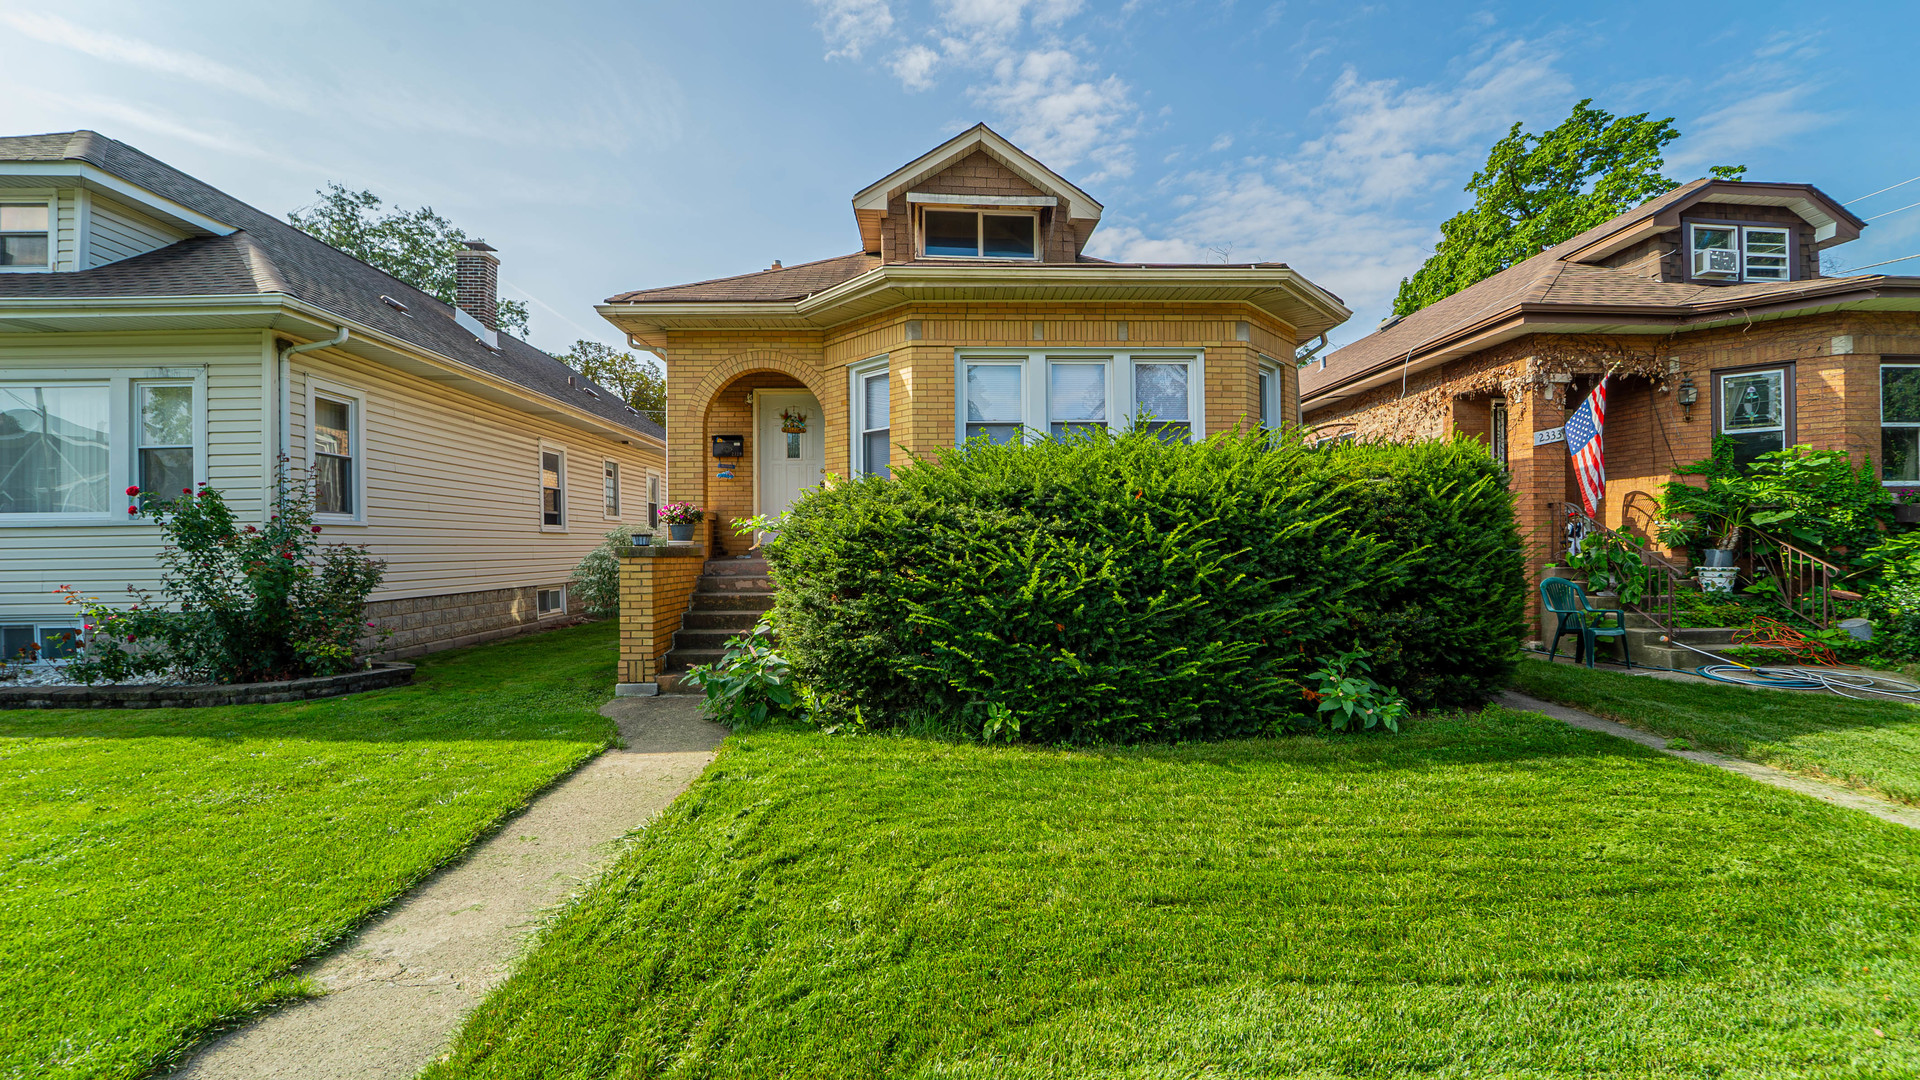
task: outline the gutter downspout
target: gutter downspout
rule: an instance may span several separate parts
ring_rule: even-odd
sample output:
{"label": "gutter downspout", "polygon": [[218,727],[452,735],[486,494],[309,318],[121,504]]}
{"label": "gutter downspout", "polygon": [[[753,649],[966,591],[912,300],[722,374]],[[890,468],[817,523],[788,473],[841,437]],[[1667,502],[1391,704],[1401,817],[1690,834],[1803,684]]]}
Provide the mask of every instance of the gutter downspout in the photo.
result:
{"label": "gutter downspout", "polygon": [[1323,332],[1318,337],[1319,343],[1303,354],[1296,354],[1296,365],[1303,367],[1314,359],[1316,355],[1326,348],[1329,343],[1327,334]]}
{"label": "gutter downspout", "polygon": [[279,350],[277,375],[278,387],[277,417],[278,439],[278,454],[281,459],[290,459],[290,358],[294,355],[331,347],[336,347],[345,343],[349,337],[348,327],[343,323],[332,340],[310,342],[303,345],[288,345]]}

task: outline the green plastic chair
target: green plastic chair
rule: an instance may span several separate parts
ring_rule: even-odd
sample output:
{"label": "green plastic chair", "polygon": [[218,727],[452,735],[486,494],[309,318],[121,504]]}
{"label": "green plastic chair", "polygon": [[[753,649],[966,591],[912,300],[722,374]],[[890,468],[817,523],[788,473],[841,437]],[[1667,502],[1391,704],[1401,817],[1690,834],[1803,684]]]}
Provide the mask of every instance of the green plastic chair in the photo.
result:
{"label": "green plastic chair", "polygon": [[[1618,610],[1591,608],[1581,585],[1564,578],[1550,576],[1541,583],[1540,590],[1546,609],[1558,616],[1558,624],[1550,650],[1549,660],[1556,659],[1559,640],[1565,636],[1576,635],[1581,639],[1581,651],[1587,667],[1594,668],[1595,646],[1599,638],[1615,638],[1619,640],[1622,655],[1628,668],[1633,667],[1624,624],[1624,613]],[[1613,621],[1611,628],[1603,624],[1610,615]]]}

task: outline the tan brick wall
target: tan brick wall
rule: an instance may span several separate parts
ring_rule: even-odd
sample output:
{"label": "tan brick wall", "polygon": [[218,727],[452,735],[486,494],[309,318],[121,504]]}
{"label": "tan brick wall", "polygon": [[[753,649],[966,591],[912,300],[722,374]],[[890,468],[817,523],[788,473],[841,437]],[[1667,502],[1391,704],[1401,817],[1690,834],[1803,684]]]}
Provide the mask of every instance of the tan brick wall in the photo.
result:
{"label": "tan brick wall", "polygon": [[[733,554],[745,549],[748,540],[733,536],[727,522],[753,513],[755,448],[748,394],[754,388],[805,387],[822,402],[827,471],[842,476],[850,475],[848,364],[889,356],[891,402],[890,431],[897,465],[954,444],[956,423],[955,350],[963,348],[1204,348],[1206,430],[1223,431],[1258,417],[1258,355],[1277,359],[1287,404],[1282,418],[1292,416],[1298,397],[1293,328],[1242,305],[1110,304],[1030,304],[1010,303],[910,304],[822,331],[674,331],[668,338],[669,499],[702,505],[716,520],[716,550]],[[722,433],[747,436],[746,455],[735,464],[733,480],[719,480],[709,437]],[[918,326],[918,338],[909,337],[909,324]],[[1237,340],[1244,322],[1249,341]]]}
{"label": "tan brick wall", "polygon": [[644,555],[630,555],[621,559],[620,606],[620,656],[617,681],[623,683],[657,683],[661,660],[671,648],[674,631],[678,630],[704,568],[700,550],[670,548]]}

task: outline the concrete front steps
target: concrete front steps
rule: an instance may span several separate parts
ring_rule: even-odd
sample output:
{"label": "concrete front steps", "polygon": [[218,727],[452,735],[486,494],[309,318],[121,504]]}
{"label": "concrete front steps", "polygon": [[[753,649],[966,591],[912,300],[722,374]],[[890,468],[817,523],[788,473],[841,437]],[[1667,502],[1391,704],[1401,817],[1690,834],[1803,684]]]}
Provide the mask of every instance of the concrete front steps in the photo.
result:
{"label": "concrete front steps", "polygon": [[696,688],[682,688],[679,683],[690,667],[718,662],[729,640],[752,629],[763,614],[772,608],[775,594],[767,563],[760,558],[724,558],[707,560],[671,649],[663,659],[659,685],[660,693],[692,693]]}

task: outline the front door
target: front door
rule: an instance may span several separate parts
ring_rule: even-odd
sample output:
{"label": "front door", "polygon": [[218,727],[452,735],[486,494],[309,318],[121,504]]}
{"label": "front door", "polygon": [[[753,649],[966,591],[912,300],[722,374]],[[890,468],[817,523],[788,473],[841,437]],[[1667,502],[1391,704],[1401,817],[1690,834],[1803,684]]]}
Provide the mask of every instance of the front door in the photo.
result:
{"label": "front door", "polygon": [[785,511],[805,489],[819,485],[824,479],[824,417],[815,396],[805,391],[763,391],[758,394],[757,466],[759,490],[759,513],[772,518]]}

